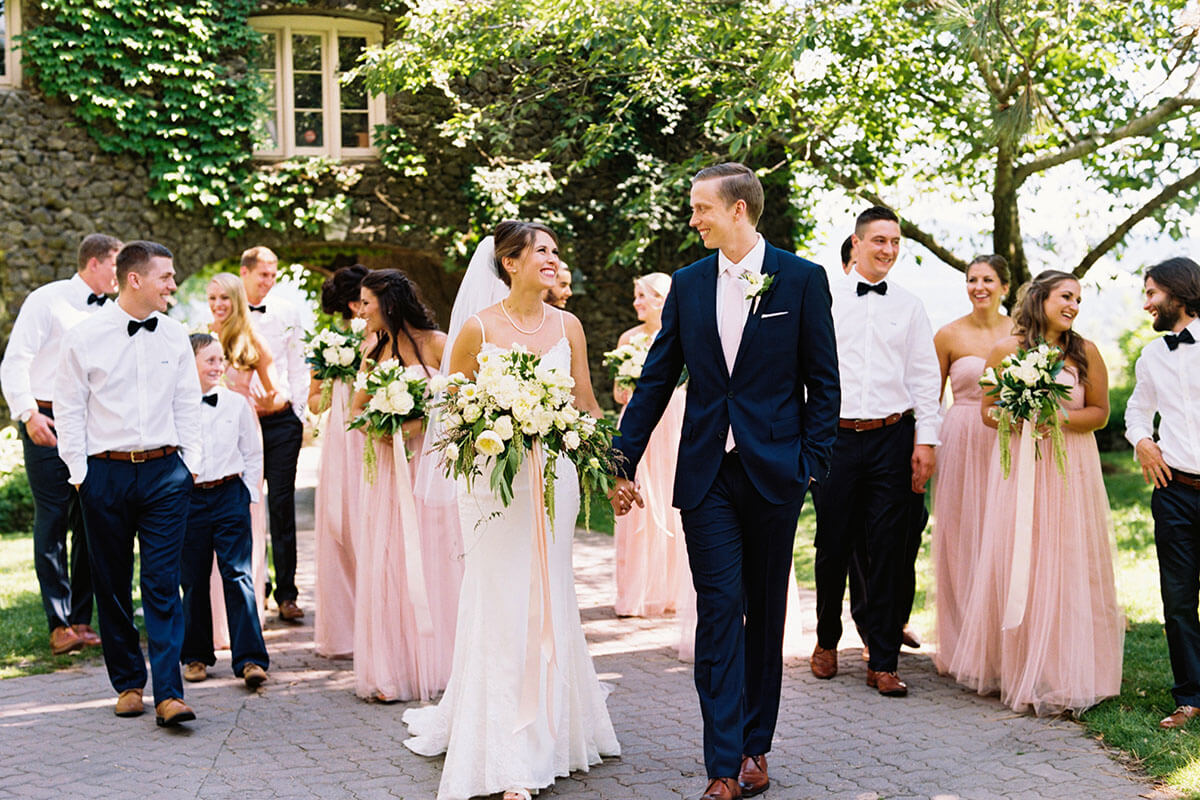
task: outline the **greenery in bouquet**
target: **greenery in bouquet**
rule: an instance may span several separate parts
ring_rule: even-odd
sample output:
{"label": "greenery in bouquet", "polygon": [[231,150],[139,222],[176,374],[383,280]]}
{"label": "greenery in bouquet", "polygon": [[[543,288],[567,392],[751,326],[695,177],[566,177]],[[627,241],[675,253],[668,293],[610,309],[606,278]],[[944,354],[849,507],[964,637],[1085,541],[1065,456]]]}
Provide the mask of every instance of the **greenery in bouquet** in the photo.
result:
{"label": "greenery in bouquet", "polygon": [[436,377],[430,382],[443,432],[433,447],[441,452],[447,476],[464,478],[468,484],[489,469],[489,487],[505,506],[512,504],[513,482],[524,460],[538,442],[544,455],[543,490],[547,514],[554,520],[554,478],[557,459],[564,456],[577,467],[586,526],[590,526],[590,498],[594,492],[608,492],[612,485],[612,424],[579,411],[572,403],[573,378],[568,372],[542,364],[539,356],[516,344],[510,351],[480,353],[478,374],[472,382],[459,373],[446,377]]}
{"label": "greenery in bouquet", "polygon": [[360,347],[364,337],[366,321],[360,318],[353,318],[348,330],[331,325],[305,335],[305,360],[310,366],[314,377],[322,382],[320,405],[322,411],[328,408],[332,393],[333,380],[354,381],[362,360]]}
{"label": "greenery in bouquet", "polygon": [[653,339],[647,334],[638,334],[630,338],[629,342],[603,354],[603,363],[608,367],[612,378],[618,387],[633,391],[641,374],[643,366]]}
{"label": "greenery in bouquet", "polygon": [[[1001,361],[998,369],[987,368],[978,382],[995,401],[991,414],[999,423],[999,441],[1003,476],[1007,479],[1011,470],[1010,436],[1024,423],[1032,425],[1035,443],[1050,436],[1057,468],[1061,475],[1066,476],[1065,447],[1060,412],[1061,402],[1069,397],[1070,387],[1057,380],[1065,364],[1063,351],[1040,341],[1035,347],[1028,349],[1021,348]],[[1040,459],[1040,451],[1034,450]]]}
{"label": "greenery in bouquet", "polygon": [[348,423],[347,429],[363,429],[367,439],[364,451],[364,465],[368,482],[374,483],[377,473],[374,441],[385,436],[394,437],[400,434],[404,423],[413,420],[424,420],[428,404],[429,377],[422,366],[405,366],[394,358],[376,364],[367,360],[369,371],[359,372],[354,383],[355,392],[364,391],[371,397],[362,413]]}

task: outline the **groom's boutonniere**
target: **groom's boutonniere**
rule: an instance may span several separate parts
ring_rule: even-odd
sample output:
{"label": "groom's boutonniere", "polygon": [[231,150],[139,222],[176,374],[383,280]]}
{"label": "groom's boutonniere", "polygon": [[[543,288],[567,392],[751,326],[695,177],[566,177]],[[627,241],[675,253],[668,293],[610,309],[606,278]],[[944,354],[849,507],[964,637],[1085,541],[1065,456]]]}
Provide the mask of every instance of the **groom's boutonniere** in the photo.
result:
{"label": "groom's boutonniere", "polygon": [[746,298],[752,301],[751,314],[756,313],[761,298],[769,291],[775,280],[774,274],[748,271],[743,273],[741,277],[746,286]]}

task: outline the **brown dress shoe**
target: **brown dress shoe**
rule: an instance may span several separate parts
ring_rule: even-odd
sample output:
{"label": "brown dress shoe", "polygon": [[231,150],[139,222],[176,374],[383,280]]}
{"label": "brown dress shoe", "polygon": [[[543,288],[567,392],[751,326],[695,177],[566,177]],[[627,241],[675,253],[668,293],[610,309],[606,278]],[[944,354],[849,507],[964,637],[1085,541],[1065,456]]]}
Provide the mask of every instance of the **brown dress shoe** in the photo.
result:
{"label": "brown dress shoe", "polygon": [[893,697],[905,697],[908,691],[906,684],[900,680],[896,672],[878,672],[867,668],[867,685],[878,690],[881,695]]}
{"label": "brown dress shoe", "polygon": [[1200,708],[1193,706],[1182,705],[1169,715],[1158,722],[1161,729],[1173,729],[1185,727],[1189,721],[1200,714]]}
{"label": "brown dress shoe", "polygon": [[119,717],[134,717],[139,716],[144,713],[143,690],[139,688],[126,690],[119,694],[115,709],[115,715]]}
{"label": "brown dress shoe", "polygon": [[295,621],[304,617],[304,612],[297,604],[294,600],[288,600],[279,604],[278,610],[280,619],[287,621]]}
{"label": "brown dress shoe", "polygon": [[268,680],[268,675],[266,671],[262,666],[252,662],[246,664],[243,668],[242,678],[246,686],[251,689],[256,689]]}
{"label": "brown dress shoe", "polygon": [[913,629],[909,626],[905,625],[902,631],[902,645],[915,649],[919,649],[921,646],[921,641]]}
{"label": "brown dress shoe", "polygon": [[96,647],[101,646],[102,642],[100,637],[90,625],[84,624],[76,624],[71,626],[74,631],[80,638],[86,647]]}
{"label": "brown dress shoe", "polygon": [[747,798],[756,796],[766,791],[770,786],[765,755],[744,756],[739,774],[738,781],[743,797]]}
{"label": "brown dress shoe", "polygon": [[711,778],[705,793],[700,798],[700,800],[737,800],[743,796],[737,780],[730,778]]}
{"label": "brown dress shoe", "polygon": [[817,644],[810,659],[810,667],[813,675],[819,679],[830,679],[836,676],[838,670],[837,655],[837,650],[823,648]]}
{"label": "brown dress shoe", "polygon": [[85,644],[82,638],[69,626],[59,626],[50,633],[50,647],[53,655],[62,655],[83,649]]}
{"label": "brown dress shoe", "polygon": [[176,698],[169,698],[157,704],[155,708],[156,712],[156,724],[161,727],[168,727],[175,726],[181,723],[196,719],[195,712],[180,699]]}
{"label": "brown dress shoe", "polygon": [[207,679],[207,666],[202,662],[195,661],[185,664],[182,674],[183,679],[190,682],[200,682]]}

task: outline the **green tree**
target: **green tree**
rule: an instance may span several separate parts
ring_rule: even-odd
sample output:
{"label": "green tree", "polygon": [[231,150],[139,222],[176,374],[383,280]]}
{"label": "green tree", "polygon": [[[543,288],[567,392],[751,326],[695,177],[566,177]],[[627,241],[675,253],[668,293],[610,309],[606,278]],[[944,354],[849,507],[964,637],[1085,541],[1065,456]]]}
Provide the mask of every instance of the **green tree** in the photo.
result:
{"label": "green tree", "polygon": [[[416,91],[440,87],[456,106],[442,131],[457,146],[472,147],[494,168],[541,164],[562,183],[611,161],[634,166],[604,212],[621,219],[626,234],[609,261],[630,264],[679,221],[687,178],[699,164],[724,157],[754,163],[769,180],[800,178],[789,220],[798,239],[810,232],[807,191],[836,187],[868,202],[900,206],[904,233],[950,265],[963,271],[970,253],[957,253],[936,234],[936,220],[905,218],[901,191],[991,199],[990,248],[1010,258],[1017,281],[1029,275],[1021,224],[1022,202],[1053,170],[1076,170],[1079,208],[1101,210],[1118,219],[1072,268],[1081,276],[1144,219],[1174,234],[1196,202],[1198,136],[1190,119],[1200,102],[1196,34],[1200,21],[1184,14],[1185,0],[880,0],[868,3],[789,0],[483,0],[415,2],[388,47],[371,55],[363,69],[375,90]],[[690,158],[671,157],[661,142],[682,136]],[[538,123],[549,109],[558,121],[551,132]],[[503,91],[485,91],[491,76],[501,76]]]}

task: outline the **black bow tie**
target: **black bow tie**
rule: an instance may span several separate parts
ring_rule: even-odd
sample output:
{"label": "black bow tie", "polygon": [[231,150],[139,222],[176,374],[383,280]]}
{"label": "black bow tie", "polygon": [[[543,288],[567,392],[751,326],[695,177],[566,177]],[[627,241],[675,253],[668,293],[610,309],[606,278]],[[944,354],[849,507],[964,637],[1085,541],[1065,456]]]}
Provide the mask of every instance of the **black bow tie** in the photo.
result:
{"label": "black bow tie", "polygon": [[1196,342],[1189,329],[1184,328],[1178,335],[1174,334],[1165,334],[1164,339],[1169,351],[1175,351],[1180,344],[1192,344]]}
{"label": "black bow tie", "polygon": [[102,307],[110,299],[107,295],[90,293],[87,299],[87,305],[96,304]]}
{"label": "black bow tie", "polygon": [[140,322],[132,320],[129,321],[127,326],[128,334],[132,337],[139,329],[144,328],[149,332],[155,331],[158,323],[158,317],[152,316]]}
{"label": "black bow tie", "polygon": [[249,310],[252,312],[266,313],[266,305],[264,304],[262,305],[249,305]]}
{"label": "black bow tie", "polygon": [[202,396],[202,402],[207,404],[215,408],[217,406],[218,396],[216,393],[210,393]]}
{"label": "black bow tie", "polygon": [[860,297],[870,292],[875,292],[882,296],[886,295],[887,289],[886,281],[882,281],[876,284],[871,284],[861,281],[857,285],[857,295]]}

